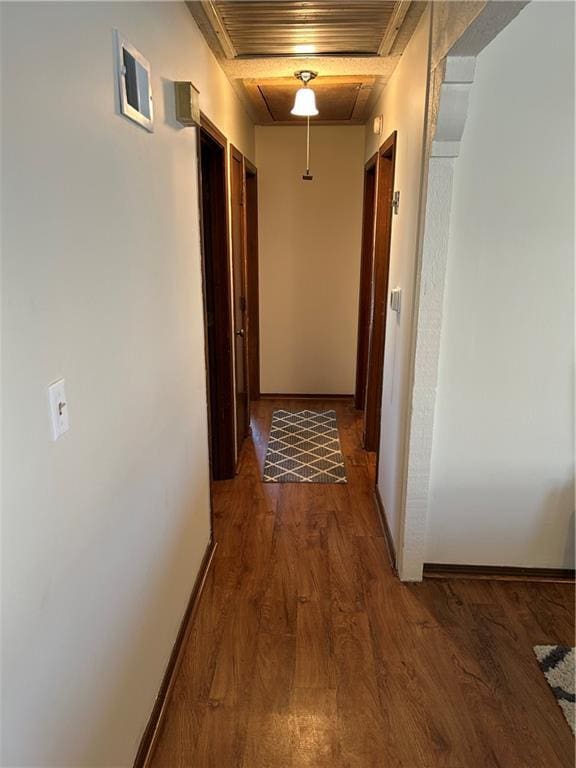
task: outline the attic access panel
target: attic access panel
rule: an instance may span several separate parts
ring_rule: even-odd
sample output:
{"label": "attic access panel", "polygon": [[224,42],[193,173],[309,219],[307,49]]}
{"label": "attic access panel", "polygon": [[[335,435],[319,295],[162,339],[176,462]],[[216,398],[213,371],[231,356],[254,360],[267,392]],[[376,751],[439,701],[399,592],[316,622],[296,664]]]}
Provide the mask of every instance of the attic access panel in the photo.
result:
{"label": "attic access panel", "polygon": [[[345,85],[320,85],[314,88],[318,110],[323,121],[347,121],[352,119],[358,94],[361,84],[356,82]],[[287,85],[281,86],[269,86],[262,84],[259,89],[273,120],[282,122],[292,120],[302,123],[302,118],[290,114],[298,86]]]}
{"label": "attic access panel", "polygon": [[[360,122],[365,121],[368,102],[377,78],[370,76],[355,76],[351,77],[321,77],[314,81],[312,85],[320,115],[312,120],[322,123],[331,122],[339,123]],[[245,88],[260,118],[259,124],[286,123],[302,123],[303,118],[290,115],[296,92],[301,85],[293,78],[272,78],[265,80],[256,80],[244,81]]]}
{"label": "attic access panel", "polygon": [[379,0],[242,0],[213,0],[214,6],[238,56],[276,56],[302,54],[327,55],[376,55],[393,15],[396,3]]}

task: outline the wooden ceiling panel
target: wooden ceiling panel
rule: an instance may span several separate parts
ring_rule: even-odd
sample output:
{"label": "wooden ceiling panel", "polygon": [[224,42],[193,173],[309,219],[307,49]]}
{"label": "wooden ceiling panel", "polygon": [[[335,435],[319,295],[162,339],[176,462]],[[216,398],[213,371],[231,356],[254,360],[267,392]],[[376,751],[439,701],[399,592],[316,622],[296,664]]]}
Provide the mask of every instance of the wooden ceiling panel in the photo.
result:
{"label": "wooden ceiling panel", "polygon": [[[317,106],[323,120],[338,121],[351,120],[360,87],[360,83],[351,83],[346,85],[326,85],[315,88]],[[259,85],[259,89],[273,120],[282,122],[292,120],[302,123],[302,118],[290,114],[294,101],[296,90],[292,85],[278,86]]]}
{"label": "wooden ceiling panel", "polygon": [[283,0],[213,0],[213,5],[238,56],[274,56],[306,54],[322,55],[347,54],[376,55],[399,3],[382,0]]}
{"label": "wooden ceiling panel", "polygon": [[[375,77],[324,77],[313,82],[312,87],[315,93],[319,115],[313,118],[314,122],[329,123],[359,122],[366,118],[365,109],[375,84]],[[279,78],[259,81],[245,81],[245,86],[253,105],[261,116],[260,123],[302,123],[304,118],[291,115],[290,111],[294,103],[295,94],[300,85],[295,79]]]}

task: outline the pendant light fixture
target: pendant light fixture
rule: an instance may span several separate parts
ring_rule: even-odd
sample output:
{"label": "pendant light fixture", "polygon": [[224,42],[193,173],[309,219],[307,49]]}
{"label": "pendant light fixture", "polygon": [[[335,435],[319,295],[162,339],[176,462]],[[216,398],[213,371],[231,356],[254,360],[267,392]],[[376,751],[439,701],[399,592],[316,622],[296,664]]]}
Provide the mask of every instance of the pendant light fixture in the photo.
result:
{"label": "pendant light fixture", "polygon": [[320,114],[316,106],[315,93],[309,86],[309,82],[317,76],[316,72],[305,70],[294,73],[295,77],[303,83],[303,87],[298,90],[295,97],[294,105],[291,111],[291,115],[307,117],[307,139],[306,162],[306,173],[301,177],[305,180],[312,180],[313,176],[310,173],[310,117]]}
{"label": "pendant light fixture", "polygon": [[295,77],[301,81],[304,85],[296,92],[295,101],[291,113],[296,116],[315,116],[319,114],[316,106],[315,95],[314,91],[307,84],[317,76],[317,72],[307,71],[300,71],[295,73]]}

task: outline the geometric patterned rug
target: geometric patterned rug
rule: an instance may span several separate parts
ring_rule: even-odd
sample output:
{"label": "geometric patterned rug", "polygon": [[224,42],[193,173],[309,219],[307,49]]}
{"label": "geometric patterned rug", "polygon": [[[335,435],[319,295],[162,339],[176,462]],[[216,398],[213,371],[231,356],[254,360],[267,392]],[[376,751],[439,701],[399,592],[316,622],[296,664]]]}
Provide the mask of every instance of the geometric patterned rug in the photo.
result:
{"label": "geometric patterned rug", "polygon": [[334,410],[319,412],[308,410],[293,412],[282,410],[274,410],[268,446],[264,465],[263,482],[286,483],[299,482],[316,483],[347,483],[343,457],[341,452],[336,421],[336,414]]}
{"label": "geometric patterned rug", "polygon": [[575,712],[575,649],[567,646],[551,645],[534,646],[534,651],[538,660],[539,665],[547,680],[573,732],[576,733]]}

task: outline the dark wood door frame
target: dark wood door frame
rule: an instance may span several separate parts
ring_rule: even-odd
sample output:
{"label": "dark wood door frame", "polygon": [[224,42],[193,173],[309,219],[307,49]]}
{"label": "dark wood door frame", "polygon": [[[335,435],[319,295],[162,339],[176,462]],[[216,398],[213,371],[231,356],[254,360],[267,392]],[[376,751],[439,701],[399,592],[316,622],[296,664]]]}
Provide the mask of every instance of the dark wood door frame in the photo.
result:
{"label": "dark wood door frame", "polygon": [[259,339],[259,271],[258,232],[258,191],[257,168],[245,158],[244,162],[245,174],[245,209],[246,231],[247,298],[248,368],[248,382],[250,401],[260,399],[260,362]]}
{"label": "dark wood door frame", "polygon": [[[228,141],[226,137],[210,119],[202,112],[201,115],[201,130],[209,135],[215,142],[219,144],[222,149],[226,150],[228,145]],[[228,169],[225,165],[226,179],[228,179]]]}
{"label": "dark wood door frame", "polygon": [[198,132],[198,170],[204,321],[210,467],[213,480],[231,479],[235,473],[234,434],[235,434],[231,294],[231,279],[229,241],[227,151],[227,139],[203,114]]}
{"label": "dark wood door frame", "polygon": [[236,147],[230,144],[231,182],[231,209],[233,296],[233,312],[235,343],[235,393],[236,415],[236,443],[238,456],[245,437],[249,434],[250,404],[248,369],[248,344],[247,293],[245,197],[245,180],[244,157]]}
{"label": "dark wood door frame", "polygon": [[374,251],[372,289],[372,316],[371,320],[364,419],[364,446],[366,450],[378,452],[381,428],[381,409],[385,345],[392,220],[392,202],[394,191],[394,179],[397,133],[393,132],[378,151],[378,163]]}
{"label": "dark wood door frame", "polygon": [[365,404],[367,372],[371,316],[372,286],[376,191],[378,151],[365,164],[362,229],[361,257],[358,320],[358,330],[355,399],[355,409],[364,410]]}

